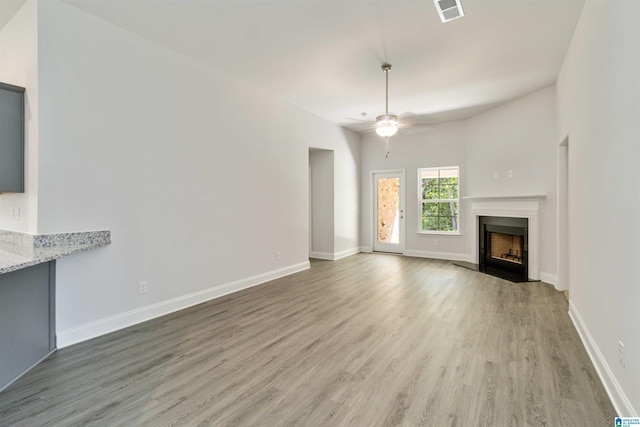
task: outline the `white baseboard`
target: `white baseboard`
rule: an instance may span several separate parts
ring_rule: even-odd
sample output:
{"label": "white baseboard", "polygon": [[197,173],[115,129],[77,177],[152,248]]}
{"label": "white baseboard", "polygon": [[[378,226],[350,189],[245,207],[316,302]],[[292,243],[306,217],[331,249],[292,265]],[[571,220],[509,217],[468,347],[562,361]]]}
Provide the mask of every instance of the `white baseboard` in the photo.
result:
{"label": "white baseboard", "polygon": [[334,253],[321,252],[313,251],[309,254],[310,258],[326,260],[331,260],[335,261],[361,252],[360,248],[356,247],[357,248],[352,248],[342,251]]}
{"label": "white baseboard", "polygon": [[360,252],[359,246],[354,248],[352,248],[338,252],[334,254],[334,260],[338,260],[350,256],[354,255]]}
{"label": "white baseboard", "polygon": [[180,310],[244,289],[254,286],[310,268],[309,260],[301,263],[235,281],[169,300],[147,306],[98,320],[82,325],[64,330],[58,331],[56,335],[58,348],[62,348],[112,332]]}
{"label": "white baseboard", "polygon": [[[472,263],[477,263],[477,260],[473,260],[471,255],[465,254],[443,252],[429,251],[409,250],[405,250],[403,255],[413,257],[428,258],[445,260],[456,261],[460,261]],[[542,281],[556,286],[557,282],[557,276],[547,273],[540,272],[539,275]],[[372,252],[372,248],[367,246],[360,246],[360,253]],[[533,276],[536,276],[537,267],[535,266],[531,269],[534,271]]]}
{"label": "white baseboard", "polygon": [[570,301],[569,306],[569,315],[572,320],[575,327],[600,378],[610,398],[618,416],[625,417],[639,417],[637,413],[621,387],[603,355],[596,344],[587,327],[575,306]]}
{"label": "white baseboard", "polygon": [[459,261],[470,262],[470,256],[466,254],[452,253],[429,251],[405,250],[404,253],[405,256],[427,258],[446,260],[455,261]]}
{"label": "white baseboard", "polygon": [[325,252],[311,251],[309,256],[311,258],[325,260],[334,260],[334,254],[332,253]]}
{"label": "white baseboard", "polygon": [[557,288],[557,276],[548,273],[540,272],[540,280],[546,283],[552,284],[557,290],[561,290]]}

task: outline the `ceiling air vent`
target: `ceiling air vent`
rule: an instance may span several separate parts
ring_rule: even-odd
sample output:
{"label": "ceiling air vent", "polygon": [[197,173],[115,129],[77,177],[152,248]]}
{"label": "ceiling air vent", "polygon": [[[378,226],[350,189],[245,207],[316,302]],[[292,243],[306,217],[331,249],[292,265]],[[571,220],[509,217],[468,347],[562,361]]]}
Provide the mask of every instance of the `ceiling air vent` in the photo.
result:
{"label": "ceiling air vent", "polygon": [[464,13],[461,5],[460,0],[434,0],[435,5],[439,15],[443,23],[464,16]]}

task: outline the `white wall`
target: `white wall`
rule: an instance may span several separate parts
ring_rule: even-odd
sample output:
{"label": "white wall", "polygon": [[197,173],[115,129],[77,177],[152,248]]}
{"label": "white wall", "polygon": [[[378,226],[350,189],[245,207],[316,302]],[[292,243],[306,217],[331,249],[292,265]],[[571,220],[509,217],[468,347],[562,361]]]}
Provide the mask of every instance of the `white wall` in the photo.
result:
{"label": "white wall", "polygon": [[[466,257],[465,230],[462,230],[462,236],[425,235],[417,233],[419,225],[419,211],[417,197],[418,192],[417,169],[422,167],[461,166],[461,191],[464,191],[466,166],[465,149],[465,126],[463,122],[454,122],[441,125],[415,133],[400,133],[390,139],[390,155],[385,159],[384,139],[373,133],[363,137],[361,165],[361,204],[362,208],[361,221],[361,244],[365,250],[371,250],[373,235],[371,211],[373,205],[371,172],[395,169],[405,169],[405,235],[405,252],[417,256],[427,256],[451,259]],[[438,239],[438,246],[434,245],[434,239]],[[460,209],[464,209],[463,201]]]}
{"label": "white wall", "polygon": [[[466,196],[546,195],[540,202],[539,225],[539,266],[541,280],[556,284],[557,232],[557,159],[555,87],[548,87],[473,117],[467,121],[467,153]],[[467,227],[472,228],[470,214],[467,219]],[[512,178],[509,177],[508,171],[512,171]],[[494,178],[496,171],[499,178]],[[468,240],[469,245],[475,241]],[[471,251],[470,245],[467,250]]]}
{"label": "white wall", "polygon": [[334,183],[334,258],[338,259],[359,252],[359,225],[360,209],[359,205],[360,191],[360,136],[348,130],[343,130],[346,143],[335,148]]}
{"label": "white wall", "polygon": [[[38,9],[37,0],[28,0],[16,13],[13,17],[0,31],[0,81],[24,87],[26,88],[25,103],[25,160],[25,193],[5,193],[0,195],[0,229],[36,234],[37,224],[37,189],[38,111],[38,71],[37,60],[38,38],[37,27]],[[19,220],[13,216],[14,208],[19,208],[20,212]]]}
{"label": "white wall", "polygon": [[[347,194],[357,194],[357,182],[339,177],[357,175],[358,153],[353,150],[353,135],[346,135],[340,128],[251,87],[120,29],[57,0],[42,1],[39,23],[40,125],[38,233],[111,229],[113,242],[109,247],[59,260],[57,274],[57,322],[59,347],[308,266],[308,147],[320,147],[335,150],[338,185],[352,186]],[[137,294],[138,281],[149,281],[148,294]],[[346,231],[350,239],[358,240],[358,227]]]}
{"label": "white wall", "polygon": [[[471,258],[475,237],[469,200],[460,200],[461,235],[455,236],[418,234],[417,169],[421,167],[460,166],[461,196],[505,196],[543,194],[547,197],[541,202],[540,225],[540,269],[542,279],[554,283],[556,272],[556,184],[557,145],[555,141],[555,88],[549,87],[500,106],[466,120],[442,124],[418,133],[391,137],[391,153],[388,159],[384,157],[383,139],[373,134],[363,138],[361,173],[362,190],[361,199],[361,244],[365,250],[371,248],[372,230],[370,211],[372,206],[370,176],[371,170],[406,169],[406,255],[420,256],[477,262]],[[513,170],[513,178],[508,178],[508,170]],[[497,170],[499,179],[493,178]]]}
{"label": "white wall", "polygon": [[[638,282],[640,275],[640,193],[637,188],[640,183],[640,43],[640,3],[634,0],[610,1],[593,1],[587,0],[558,80],[559,142],[569,136],[569,260],[570,312],[620,415],[637,416],[640,404],[640,288]],[[618,362],[618,341],[624,342],[626,367]]]}

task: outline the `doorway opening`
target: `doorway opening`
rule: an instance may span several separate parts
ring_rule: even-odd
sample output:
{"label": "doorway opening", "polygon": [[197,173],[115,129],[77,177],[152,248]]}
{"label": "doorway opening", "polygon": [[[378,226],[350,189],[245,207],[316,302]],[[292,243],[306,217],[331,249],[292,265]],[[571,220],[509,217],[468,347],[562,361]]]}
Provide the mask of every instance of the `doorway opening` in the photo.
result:
{"label": "doorway opening", "polygon": [[561,143],[558,149],[558,177],[557,200],[557,281],[556,285],[557,289],[564,291],[568,300],[568,294],[570,286],[569,267],[570,262],[569,245],[569,159],[569,137],[567,136]]}
{"label": "doorway opening", "polygon": [[334,240],[334,150],[309,148],[309,155],[309,258],[313,258],[331,260],[335,259]]}

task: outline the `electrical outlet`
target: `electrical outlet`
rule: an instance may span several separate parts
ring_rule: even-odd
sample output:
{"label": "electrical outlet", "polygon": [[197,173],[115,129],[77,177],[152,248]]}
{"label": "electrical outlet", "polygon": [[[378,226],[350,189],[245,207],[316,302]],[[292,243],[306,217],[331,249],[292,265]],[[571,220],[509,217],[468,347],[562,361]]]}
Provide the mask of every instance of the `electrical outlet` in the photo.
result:
{"label": "electrical outlet", "polygon": [[622,367],[625,367],[625,349],[624,345],[622,341],[619,341],[618,344],[618,354],[619,362]]}
{"label": "electrical outlet", "polygon": [[146,281],[141,281],[140,283],[139,281],[138,292],[139,294],[143,294],[147,293],[148,289],[148,282]]}
{"label": "electrical outlet", "polygon": [[499,178],[499,174],[498,171],[494,171],[493,176],[494,179],[498,179]]}
{"label": "electrical outlet", "polygon": [[277,251],[276,254],[276,259],[279,260],[281,259],[281,252]]}
{"label": "electrical outlet", "polygon": [[513,177],[513,170],[509,170],[508,173],[508,177],[511,178]]}
{"label": "electrical outlet", "polygon": [[20,207],[13,207],[12,210],[12,220],[16,221],[20,221]]}

